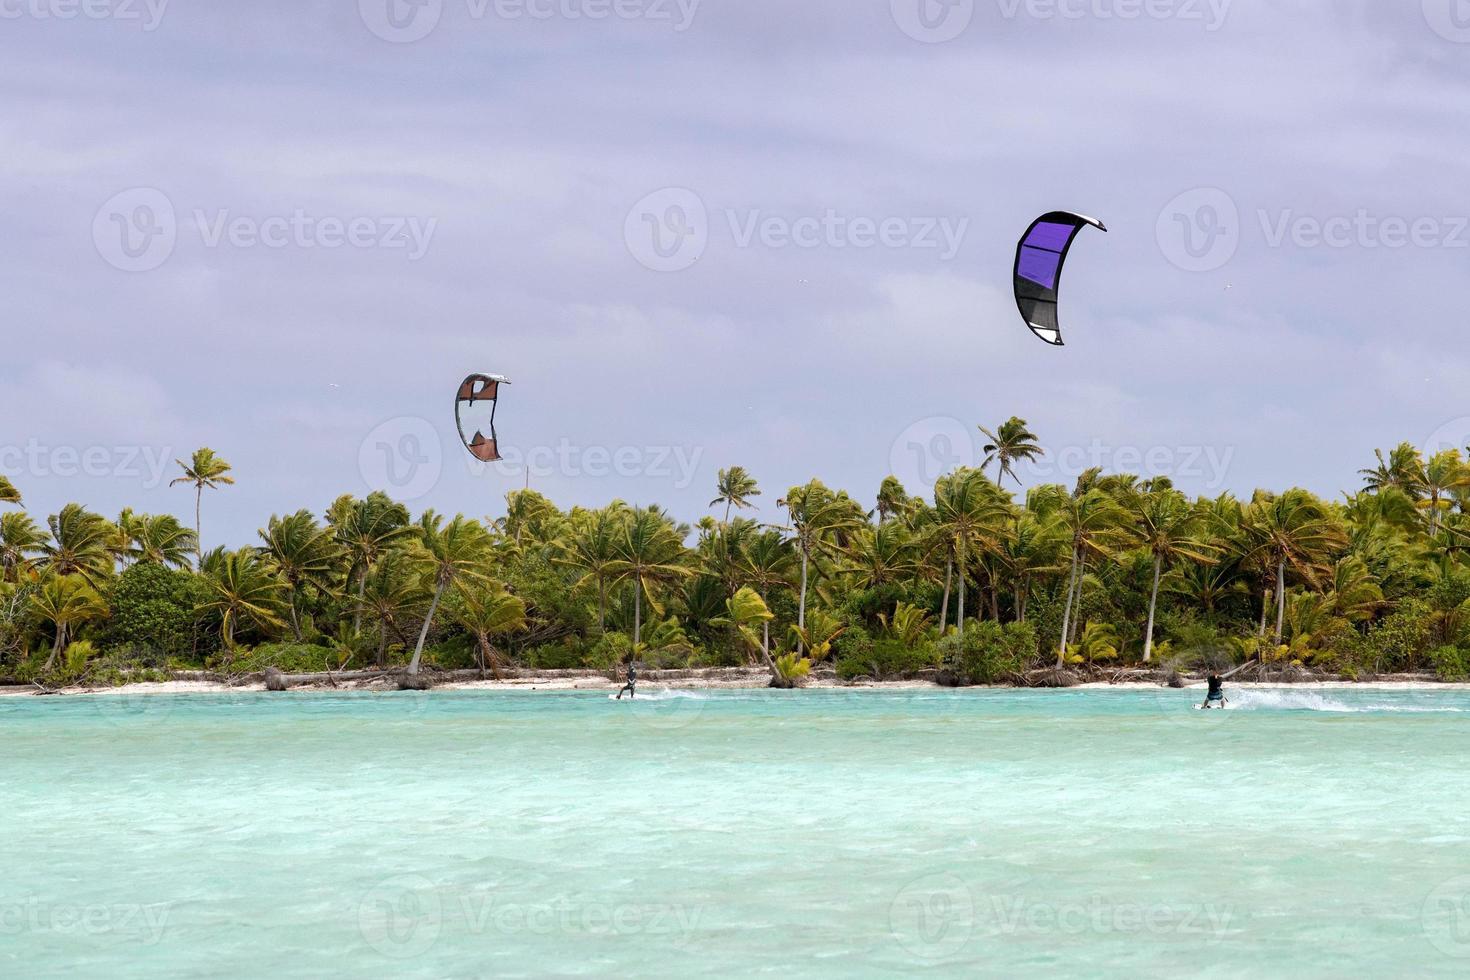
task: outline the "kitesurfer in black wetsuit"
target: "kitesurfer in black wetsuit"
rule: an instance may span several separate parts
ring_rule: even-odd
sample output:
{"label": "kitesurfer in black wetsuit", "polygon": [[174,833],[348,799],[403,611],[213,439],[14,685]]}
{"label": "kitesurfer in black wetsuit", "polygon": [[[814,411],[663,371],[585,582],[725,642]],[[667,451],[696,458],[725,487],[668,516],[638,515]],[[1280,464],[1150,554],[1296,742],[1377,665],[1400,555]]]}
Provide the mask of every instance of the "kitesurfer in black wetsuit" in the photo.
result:
{"label": "kitesurfer in black wetsuit", "polygon": [[1223,678],[1216,672],[1211,672],[1208,678],[1208,690],[1207,697],[1202,707],[1208,709],[1217,706],[1223,710],[1226,706],[1227,702],[1223,694]]}
{"label": "kitesurfer in black wetsuit", "polygon": [[630,698],[636,698],[636,684],[637,676],[636,663],[630,661],[627,671],[627,681],[624,687],[618,692],[617,699],[620,700],[624,692],[629,694]]}

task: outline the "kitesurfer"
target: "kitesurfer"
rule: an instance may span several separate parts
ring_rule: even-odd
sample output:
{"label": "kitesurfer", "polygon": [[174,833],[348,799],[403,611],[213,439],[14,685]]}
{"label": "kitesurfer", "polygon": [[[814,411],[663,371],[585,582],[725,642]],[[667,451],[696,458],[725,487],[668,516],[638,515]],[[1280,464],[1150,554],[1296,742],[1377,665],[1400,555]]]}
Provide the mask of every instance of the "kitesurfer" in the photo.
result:
{"label": "kitesurfer", "polygon": [[1202,708],[1207,709],[1217,706],[1223,710],[1228,703],[1223,694],[1223,680],[1217,671],[1212,671],[1208,678],[1208,693]]}
{"label": "kitesurfer", "polygon": [[630,661],[627,670],[627,680],[625,686],[618,692],[617,699],[620,700],[624,692],[629,694],[630,698],[636,697],[636,691],[637,671],[635,662]]}

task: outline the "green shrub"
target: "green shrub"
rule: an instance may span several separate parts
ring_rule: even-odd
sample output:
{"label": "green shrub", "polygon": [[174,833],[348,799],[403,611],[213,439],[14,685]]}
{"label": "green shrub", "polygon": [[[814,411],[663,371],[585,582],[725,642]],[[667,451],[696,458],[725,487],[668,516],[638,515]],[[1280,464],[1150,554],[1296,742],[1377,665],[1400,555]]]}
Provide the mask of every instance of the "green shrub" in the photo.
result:
{"label": "green shrub", "polygon": [[261,645],[248,651],[238,652],[227,666],[232,672],[247,673],[262,672],[271,666],[287,674],[317,673],[337,669],[339,658],[334,650],[321,646],[283,642]]}
{"label": "green shrub", "polygon": [[938,645],[943,666],[954,673],[965,684],[992,684],[1010,681],[1023,672],[1037,654],[1038,638],[1035,625],[1029,622],[1001,625],[991,621],[968,624],[963,639],[956,635],[946,636]]}
{"label": "green shrub", "polygon": [[865,676],[878,680],[896,679],[910,676],[924,670],[932,669],[938,665],[938,654],[935,645],[927,642],[910,648],[897,639],[867,639],[859,644],[845,644],[835,667],[839,678],[850,681]]}
{"label": "green shrub", "polygon": [[141,563],[128,567],[119,577],[111,595],[111,617],[106,636],[109,646],[130,648],[141,660],[162,666],[167,657],[180,655],[192,650],[196,607],[200,603],[204,586],[191,572],[171,570],[153,563]]}
{"label": "green shrub", "polygon": [[1455,646],[1443,646],[1434,650],[1430,656],[1436,673],[1442,680],[1459,682],[1470,681],[1470,650]]}

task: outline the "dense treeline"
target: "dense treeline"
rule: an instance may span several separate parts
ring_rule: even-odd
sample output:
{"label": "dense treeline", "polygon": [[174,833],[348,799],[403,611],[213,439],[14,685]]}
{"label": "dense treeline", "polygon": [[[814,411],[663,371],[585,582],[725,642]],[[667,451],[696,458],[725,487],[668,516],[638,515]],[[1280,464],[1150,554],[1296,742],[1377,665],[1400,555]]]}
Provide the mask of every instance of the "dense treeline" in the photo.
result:
{"label": "dense treeline", "polygon": [[778,685],[798,684],[814,667],[832,666],[842,678],[891,678],[937,669],[954,682],[1055,681],[1104,666],[1151,665],[1172,669],[1254,664],[1258,671],[1320,671],[1351,676],[1432,670],[1447,678],[1470,678],[1470,468],[1457,450],[1425,457],[1405,444],[1364,472],[1365,490],[1338,503],[1301,490],[1190,500],[1165,480],[1088,471],[1071,487],[1048,485],[1013,496],[1014,464],[1042,453],[1023,421],[1014,418],[991,434],[984,466],[948,475],[920,498],[890,477],[878,490],[875,510],[817,481],[787,490],[778,501],[785,523],[767,526],[740,516],[762,492],[745,469],[721,470],[711,515],[690,528],[655,506],[562,510],[533,490],[510,493],[505,516],[492,522],[410,511],[383,495],[338,498],[320,516],[307,510],[271,517],[252,547],[201,549],[198,526],[205,494],[232,483],[229,465],[206,448],[196,453],[176,482],[195,491],[195,529],[170,516],[122,513],[114,521],[70,503],[40,525],[24,511],[20,489],[0,476],[0,602],[0,678],[47,683],[153,678],[178,669],[321,671],[377,665],[416,679],[432,668],[613,668],[632,659],[655,667],[765,665]]}

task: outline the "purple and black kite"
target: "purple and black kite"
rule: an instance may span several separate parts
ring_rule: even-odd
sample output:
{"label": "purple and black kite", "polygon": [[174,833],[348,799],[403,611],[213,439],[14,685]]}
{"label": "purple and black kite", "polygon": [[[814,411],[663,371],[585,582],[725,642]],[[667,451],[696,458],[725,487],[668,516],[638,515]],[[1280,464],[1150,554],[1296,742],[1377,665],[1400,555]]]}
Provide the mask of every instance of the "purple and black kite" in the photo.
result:
{"label": "purple and black kite", "polygon": [[1062,270],[1073,242],[1083,227],[1092,226],[1106,233],[1107,228],[1096,219],[1069,212],[1051,212],[1039,218],[1030,226],[1018,245],[1014,273],[1014,289],[1018,307],[1029,328],[1042,340],[1055,346],[1064,346],[1057,314],[1058,293]]}

